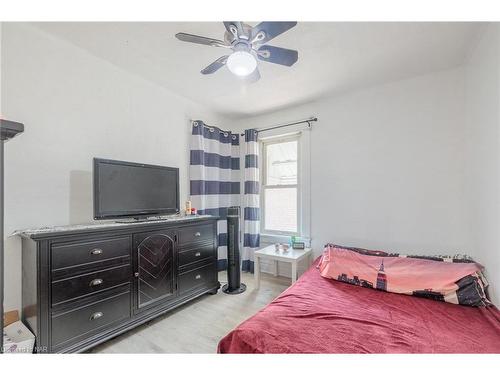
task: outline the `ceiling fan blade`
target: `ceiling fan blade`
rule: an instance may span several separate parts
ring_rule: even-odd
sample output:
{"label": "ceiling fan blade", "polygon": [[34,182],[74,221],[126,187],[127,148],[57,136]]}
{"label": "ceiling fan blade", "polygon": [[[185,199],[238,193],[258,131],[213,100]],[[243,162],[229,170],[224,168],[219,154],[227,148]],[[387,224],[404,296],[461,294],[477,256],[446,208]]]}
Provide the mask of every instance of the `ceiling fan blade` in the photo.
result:
{"label": "ceiling fan blade", "polygon": [[187,42],[206,45],[218,47],[229,47],[223,41],[215,39],[184,33],[176,33],[176,38],[182,41]]}
{"label": "ceiling fan blade", "polygon": [[257,56],[260,60],[272,63],[288,66],[292,66],[298,59],[298,52],[295,50],[286,49],[284,48],[271,46],[267,45],[262,45],[258,50]]}
{"label": "ceiling fan blade", "polygon": [[229,56],[227,55],[221,57],[202,70],[201,73],[205,75],[214,73],[215,72],[225,65]]}
{"label": "ceiling fan blade", "polygon": [[257,82],[261,77],[258,67],[251,73],[251,74],[243,78],[244,82],[250,84]]}
{"label": "ceiling fan blade", "polygon": [[241,21],[223,21],[224,25],[227,31],[231,34],[237,37],[240,36],[245,36],[242,23]]}
{"label": "ceiling fan blade", "polygon": [[264,44],[281,34],[292,28],[297,25],[297,21],[287,22],[280,22],[278,21],[274,22],[264,21],[252,28],[250,40],[254,43]]}

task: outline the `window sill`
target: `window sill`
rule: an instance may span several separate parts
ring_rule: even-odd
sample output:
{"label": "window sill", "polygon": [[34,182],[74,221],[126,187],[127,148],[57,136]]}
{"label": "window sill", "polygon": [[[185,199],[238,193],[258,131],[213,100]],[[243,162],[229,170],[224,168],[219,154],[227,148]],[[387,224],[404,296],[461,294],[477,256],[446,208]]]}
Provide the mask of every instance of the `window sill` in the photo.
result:
{"label": "window sill", "polygon": [[[261,243],[267,244],[284,243],[288,243],[292,240],[291,239],[292,236],[288,235],[281,235],[275,234],[261,233],[260,235]],[[311,239],[306,237],[298,236],[300,240],[300,242],[305,242],[306,247],[310,247]]]}

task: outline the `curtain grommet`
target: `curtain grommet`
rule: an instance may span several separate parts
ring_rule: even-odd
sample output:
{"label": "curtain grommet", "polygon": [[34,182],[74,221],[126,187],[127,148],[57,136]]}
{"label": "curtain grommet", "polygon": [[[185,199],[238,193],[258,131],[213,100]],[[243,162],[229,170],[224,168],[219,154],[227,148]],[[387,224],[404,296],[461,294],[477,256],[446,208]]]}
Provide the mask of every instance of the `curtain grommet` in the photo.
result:
{"label": "curtain grommet", "polygon": [[193,124],[196,128],[198,126],[198,122],[196,121],[194,121]]}

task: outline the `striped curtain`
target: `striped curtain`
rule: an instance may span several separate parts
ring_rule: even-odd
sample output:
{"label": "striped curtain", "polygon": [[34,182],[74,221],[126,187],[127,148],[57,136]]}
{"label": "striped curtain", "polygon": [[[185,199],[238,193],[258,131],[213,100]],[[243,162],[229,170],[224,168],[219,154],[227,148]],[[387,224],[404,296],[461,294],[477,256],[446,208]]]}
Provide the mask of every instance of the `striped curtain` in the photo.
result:
{"label": "striped curtain", "polygon": [[190,194],[193,207],[197,209],[199,214],[219,216],[218,227],[218,270],[227,269],[227,224],[226,219],[228,206],[240,206],[240,161],[239,134],[234,134],[229,131],[224,131],[216,127],[208,126],[201,121],[193,121],[190,154]]}
{"label": "striped curtain", "polygon": [[258,132],[254,129],[245,130],[245,144],[244,197],[244,234],[242,260],[242,270],[254,273],[254,252],[260,247],[260,234],[259,179],[259,172],[258,155],[259,151],[258,136]]}

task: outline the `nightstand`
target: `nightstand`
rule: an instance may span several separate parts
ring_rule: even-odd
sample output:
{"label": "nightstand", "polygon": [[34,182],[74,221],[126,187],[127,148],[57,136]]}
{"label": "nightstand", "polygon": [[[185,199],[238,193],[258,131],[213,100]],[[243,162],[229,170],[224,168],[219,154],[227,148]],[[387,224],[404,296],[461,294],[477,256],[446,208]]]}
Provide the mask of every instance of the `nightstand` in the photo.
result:
{"label": "nightstand", "polygon": [[281,249],[277,253],[274,245],[272,245],[259,250],[254,253],[254,266],[255,288],[257,290],[260,286],[260,263],[261,259],[268,259],[274,261],[274,275],[278,276],[278,262],[291,263],[292,269],[292,285],[297,279],[297,263],[305,259],[307,260],[309,267],[312,263],[313,259],[313,253],[311,248],[307,248],[300,250],[290,248],[287,253]]}

